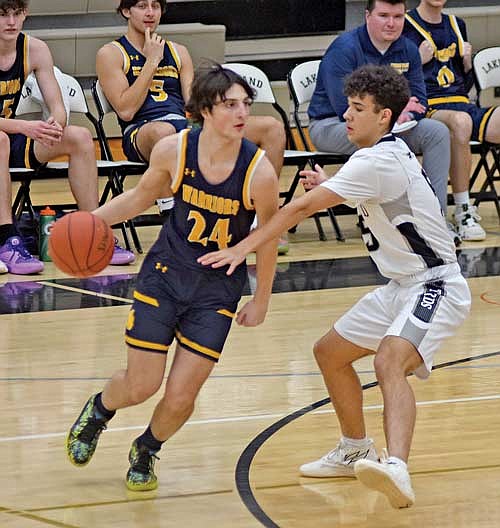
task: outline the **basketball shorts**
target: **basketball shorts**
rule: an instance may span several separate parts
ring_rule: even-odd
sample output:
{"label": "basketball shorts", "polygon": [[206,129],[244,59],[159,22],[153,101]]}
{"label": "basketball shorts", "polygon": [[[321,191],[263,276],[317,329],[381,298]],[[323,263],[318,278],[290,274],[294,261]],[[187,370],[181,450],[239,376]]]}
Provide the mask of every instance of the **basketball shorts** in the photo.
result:
{"label": "basketball shorts", "polygon": [[444,339],[453,335],[468,315],[471,301],[470,293],[467,283],[461,274],[457,263],[434,268],[410,278],[398,281],[394,280],[362,297],[354,306],[335,323],[334,328],[342,337],[361,347],[376,351],[382,339],[388,335],[401,337],[412,343],[422,357],[423,362],[414,373],[423,380],[428,377],[432,368],[434,356]]}
{"label": "basketball shorts", "polygon": [[175,114],[170,114],[161,119],[147,120],[142,120],[127,127],[123,134],[122,147],[128,161],[147,163],[141,154],[136,144],[136,138],[140,128],[147,123],[158,121],[164,121],[172,125],[178,133],[188,127],[188,123],[187,119]]}
{"label": "basketball shorts", "polygon": [[35,169],[43,165],[36,158],[34,152],[34,141],[23,134],[8,134],[10,142],[10,151],[9,166],[13,168],[24,168]]}
{"label": "basketball shorts", "polygon": [[125,341],[131,347],[157,353],[166,353],[175,336],[181,347],[215,362],[219,359],[237,309],[245,281],[240,278],[234,279],[223,274],[202,272],[186,269],[175,269],[159,261],[157,256],[148,255],[143,263],[126,326]]}
{"label": "basketball shorts", "polygon": [[432,114],[439,110],[451,110],[465,112],[469,114],[473,122],[473,128],[471,138],[470,140],[482,142],[484,141],[489,120],[497,107],[490,107],[482,108],[475,105],[475,104],[463,102],[448,102],[450,103],[429,104],[429,108],[427,113],[427,117],[432,117]]}

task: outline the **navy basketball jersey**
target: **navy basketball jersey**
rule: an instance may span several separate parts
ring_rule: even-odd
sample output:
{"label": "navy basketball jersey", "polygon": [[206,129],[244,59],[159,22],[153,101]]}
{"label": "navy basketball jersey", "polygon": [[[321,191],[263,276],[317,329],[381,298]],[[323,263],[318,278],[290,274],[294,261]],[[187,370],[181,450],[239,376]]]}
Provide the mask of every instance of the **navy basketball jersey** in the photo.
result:
{"label": "navy basketball jersey", "polygon": [[463,65],[464,45],[466,38],[466,31],[464,22],[452,15],[442,14],[442,21],[437,24],[426,22],[420,16],[417,10],[413,9],[406,14],[404,35],[412,40],[419,46],[423,40],[427,40],[431,45],[434,51],[434,58],[423,66],[424,75],[426,86],[429,106],[441,103],[468,102],[466,83],[466,76]]}
{"label": "navy basketball jersey", "polygon": [[204,177],[198,165],[198,146],[201,129],[185,129],[179,135],[177,170],[172,182],[172,189],[175,199],[175,204],[166,223],[163,227],[158,240],[150,252],[157,252],[162,262],[197,270],[208,270],[197,262],[197,258],[207,253],[235,245],[248,235],[255,215],[253,204],[250,195],[250,186],[256,167],[266,153],[250,141],[243,139],[235,165],[229,177],[219,184],[211,184]]}
{"label": "navy basketball jersey", "polygon": [[28,45],[29,37],[21,32],[18,36],[16,44],[16,58],[11,68],[6,71],[0,70],[0,117],[8,119],[15,117],[15,112],[19,103],[22,88],[25,80],[28,74]]}
{"label": "navy basketball jersey", "polygon": [[[123,131],[131,122],[146,121],[151,121],[170,114],[185,115],[183,99],[180,80],[181,60],[172,42],[165,40],[164,57],[158,66],[151,83],[146,99],[141,107],[129,123],[119,119]],[[124,61],[123,69],[130,86],[132,85],[141,72],[147,58],[130,43],[126,37],[122,36],[117,40],[112,42],[122,51]]]}

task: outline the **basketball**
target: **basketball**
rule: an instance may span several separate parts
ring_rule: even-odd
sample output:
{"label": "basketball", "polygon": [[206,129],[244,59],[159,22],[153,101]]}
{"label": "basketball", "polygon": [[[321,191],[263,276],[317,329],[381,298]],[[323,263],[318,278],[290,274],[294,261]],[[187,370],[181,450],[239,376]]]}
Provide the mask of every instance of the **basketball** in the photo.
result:
{"label": "basketball", "polygon": [[50,231],[49,242],[49,254],[57,268],[71,276],[78,277],[88,277],[101,271],[108,265],[112,257],[114,249],[114,238],[110,226],[101,218],[89,212],[77,211],[64,216],[55,223]]}

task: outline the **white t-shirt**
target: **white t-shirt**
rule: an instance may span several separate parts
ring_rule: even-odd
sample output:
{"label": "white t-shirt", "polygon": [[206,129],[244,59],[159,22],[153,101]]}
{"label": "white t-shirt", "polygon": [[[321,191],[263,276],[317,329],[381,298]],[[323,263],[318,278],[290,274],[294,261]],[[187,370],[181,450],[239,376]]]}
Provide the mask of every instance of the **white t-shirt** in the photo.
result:
{"label": "white t-shirt", "polygon": [[450,236],[438,201],[419,163],[404,141],[388,133],[373,147],[357,150],[342,168],[322,186],[342,196],[349,207],[357,207],[363,239],[381,274],[392,279],[407,277],[434,267],[456,262],[455,246]]}

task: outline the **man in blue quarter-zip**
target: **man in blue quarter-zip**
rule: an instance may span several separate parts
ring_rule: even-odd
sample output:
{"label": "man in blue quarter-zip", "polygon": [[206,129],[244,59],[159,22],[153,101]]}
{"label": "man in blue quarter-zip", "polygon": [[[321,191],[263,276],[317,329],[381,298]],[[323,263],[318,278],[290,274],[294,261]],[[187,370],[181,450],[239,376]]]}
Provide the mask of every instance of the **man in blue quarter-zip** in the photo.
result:
{"label": "man in blue quarter-zip", "polygon": [[472,61],[472,47],[467,40],[466,26],[462,19],[442,13],[446,0],[422,0],[417,7],[407,13],[404,34],[418,46],[423,66],[429,106],[428,116],[443,123],[449,128],[451,140],[451,153],[450,176],[455,204],[454,216],[458,232],[463,240],[484,240],[486,233],[479,223],[480,218],[477,213],[475,207],[470,204],[469,188],[472,160],[469,140],[500,142],[500,112],[495,107],[481,108],[469,102],[468,93],[473,84]]}
{"label": "man in blue quarter-zip", "polygon": [[[447,207],[447,187],[450,158],[450,143],[448,130],[440,123],[425,118],[427,99],[420,58],[417,47],[401,35],[404,26],[405,8],[405,0],[369,0],[367,4],[365,24],[341,35],[331,43],[322,59],[319,69],[316,87],[308,111],[310,122],[310,136],[316,147],[321,150],[351,154],[358,148],[348,140],[345,121],[342,116],[347,108],[347,99],[343,93],[343,79],[358,67],[364,64],[391,65],[406,77],[409,83],[411,98],[397,121],[402,131],[407,127],[406,123],[416,119],[417,125],[399,135],[415,153],[423,155],[423,166],[431,182],[444,213]],[[454,232],[455,243],[460,241]]]}

